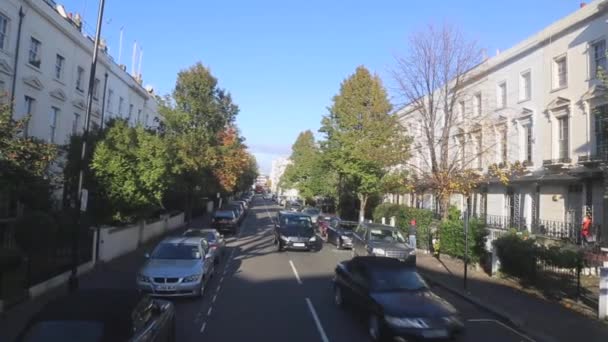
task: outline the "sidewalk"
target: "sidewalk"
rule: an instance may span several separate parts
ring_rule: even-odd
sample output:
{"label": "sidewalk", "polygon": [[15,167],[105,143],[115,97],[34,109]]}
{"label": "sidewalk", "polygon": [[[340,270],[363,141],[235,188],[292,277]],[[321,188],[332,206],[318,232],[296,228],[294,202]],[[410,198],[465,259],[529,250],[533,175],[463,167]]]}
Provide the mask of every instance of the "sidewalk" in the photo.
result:
{"label": "sidewalk", "polygon": [[[79,278],[80,288],[132,288],[135,284],[135,276],[138,269],[144,262],[144,254],[152,249],[164,236],[150,241],[135,251],[122,256],[107,263],[98,265],[92,270]],[[67,292],[67,286],[64,285],[47,292],[41,296],[24,302],[8,310],[0,315],[0,341],[5,342],[9,342],[14,340],[19,332],[23,329],[30,318],[41,309],[44,304],[56,297]],[[168,235],[180,234],[185,227],[201,228],[208,227],[210,222],[210,215],[205,215],[193,219],[191,223],[186,225],[171,232]]]}
{"label": "sidewalk", "polygon": [[523,292],[501,283],[499,279],[490,278],[485,272],[468,269],[468,292],[464,292],[463,277],[463,262],[447,257],[443,257],[439,260],[419,250],[417,257],[417,266],[420,273],[432,283],[436,284],[480,306],[510,322],[539,342],[576,341],[608,341],[608,325],[563,307],[558,304]]}

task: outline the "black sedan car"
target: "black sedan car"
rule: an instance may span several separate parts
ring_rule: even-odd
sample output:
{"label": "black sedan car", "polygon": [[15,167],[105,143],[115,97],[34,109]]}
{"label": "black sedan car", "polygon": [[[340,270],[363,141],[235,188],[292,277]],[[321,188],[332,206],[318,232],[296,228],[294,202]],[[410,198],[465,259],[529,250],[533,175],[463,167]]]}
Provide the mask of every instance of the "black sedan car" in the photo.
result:
{"label": "black sedan car", "polygon": [[326,230],[327,238],[327,242],[334,243],[337,249],[352,248],[353,244],[352,242],[354,229],[358,226],[358,223],[353,221],[347,221],[334,217],[330,221]]}
{"label": "black sedan car", "polygon": [[409,266],[395,259],[366,256],[367,257],[356,257],[351,260],[340,263],[335,269],[334,288],[334,300],[336,305],[343,307],[347,304],[351,307],[361,310],[368,318],[368,329],[370,337],[375,341],[388,340],[398,336],[407,339],[441,339],[450,338],[462,331],[464,326],[459,314],[452,305],[431,291],[414,267]]}
{"label": "black sedan car", "polygon": [[211,227],[217,230],[222,233],[229,233],[236,234],[239,226],[239,220],[234,211],[230,210],[219,210],[214,213],[211,222]]}
{"label": "black sedan car", "polygon": [[100,289],[82,291],[55,299],[50,302],[30,320],[23,332],[18,336],[17,341],[24,342],[43,342],[66,341],[93,342],[119,342],[123,341],[138,342],[175,341],[175,311],[172,303],[158,299],[153,299],[135,290]]}
{"label": "black sedan car", "polygon": [[279,216],[279,223],[275,225],[275,238],[274,242],[279,252],[288,249],[311,250],[316,250],[318,243],[317,239],[310,216],[296,213],[281,212]]}

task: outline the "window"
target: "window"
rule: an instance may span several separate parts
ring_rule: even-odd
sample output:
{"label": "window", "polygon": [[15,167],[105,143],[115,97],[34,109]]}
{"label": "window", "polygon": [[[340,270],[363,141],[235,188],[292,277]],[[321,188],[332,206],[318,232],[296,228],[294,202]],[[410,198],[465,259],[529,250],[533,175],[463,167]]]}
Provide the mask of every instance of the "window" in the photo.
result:
{"label": "window", "polygon": [[121,97],[119,97],[118,109],[118,113],[121,118],[123,114],[124,99]]}
{"label": "window", "polygon": [[533,143],[532,136],[532,128],[531,123],[527,125],[523,126],[524,132],[524,162],[528,163],[528,164],[532,163],[532,147]]}
{"label": "window", "polygon": [[112,112],[112,102],[113,94],[114,94],[112,89],[109,89],[108,92],[107,103],[106,105],[108,112]]}
{"label": "window", "polygon": [[507,134],[507,130],[508,129],[504,128],[499,132],[499,138],[500,144],[499,142],[500,149],[499,162],[506,166],[506,165],[508,161]]}
{"label": "window", "polygon": [[8,27],[9,19],[5,16],[1,14],[0,15],[0,49],[5,51],[8,47]]}
{"label": "window", "polygon": [[149,114],[147,113],[145,114],[144,115],[144,120],[143,125],[146,126],[148,125],[149,118]]}
{"label": "window", "polygon": [[72,130],[72,134],[74,135],[78,134],[78,133],[80,126],[80,119],[81,115],[78,113],[74,113],[74,117]]}
{"label": "window", "polygon": [[520,84],[521,84],[520,89],[520,100],[524,101],[525,100],[530,100],[531,98],[531,75],[530,70],[526,72],[522,73],[520,77],[521,77]]}
{"label": "window", "polygon": [[465,101],[460,101],[458,104],[458,117],[459,121],[463,122],[465,117]]}
{"label": "window", "polygon": [[[30,117],[34,115],[35,111],[35,99],[31,97],[27,96],[25,96],[25,115],[30,116]],[[28,119],[24,128],[23,132],[26,137],[28,136],[29,124],[29,119]]]}
{"label": "window", "polygon": [[61,80],[63,75],[63,70],[65,62],[65,58],[62,56],[58,54],[56,56],[55,74],[55,78],[59,80]]}
{"label": "window", "polygon": [[40,61],[40,56],[41,42],[36,39],[32,37],[31,38],[29,54],[29,58],[28,60],[29,64],[37,68],[40,68],[41,60]]}
{"label": "window", "polygon": [[566,56],[562,56],[555,59],[554,64],[554,88],[557,89],[567,87],[568,70],[567,65],[567,60]]}
{"label": "window", "polygon": [[594,72],[593,76],[596,77],[600,69],[606,71],[606,40],[602,40],[597,42],[592,45],[593,61],[593,72]]}
{"label": "window", "polygon": [[476,116],[480,116],[482,112],[482,98],[481,93],[479,93],[474,96],[474,115]]}
{"label": "window", "polygon": [[604,105],[596,108],[594,118],[595,116],[595,143],[596,155],[604,160],[608,154],[608,105]]}
{"label": "window", "polygon": [[5,80],[0,79],[0,104],[4,103],[6,99],[4,98],[7,97],[8,97],[6,91],[6,85],[4,81]]}
{"label": "window", "polygon": [[567,115],[562,117],[558,118],[558,145],[559,159],[565,159],[569,158],[569,119]]}
{"label": "window", "polygon": [[129,104],[129,108],[128,113],[127,121],[130,122],[132,118],[134,106],[133,104]]}
{"label": "window", "polygon": [[137,116],[137,121],[136,121],[138,125],[140,123],[142,111],[141,109],[138,109]]}
{"label": "window", "polygon": [[76,88],[78,90],[81,92],[83,92],[84,73],[84,68],[80,67],[77,67],[77,71]]}
{"label": "window", "polygon": [[507,100],[507,87],[506,82],[503,82],[498,85],[497,104],[497,108],[506,108]]}
{"label": "window", "polygon": [[475,138],[475,150],[476,166],[478,169],[482,169],[482,153],[483,149],[482,142],[482,137],[481,133],[475,135],[474,140]]}
{"label": "window", "polygon": [[464,169],[466,164],[466,150],[465,139],[464,135],[460,135],[457,139],[458,139],[459,146],[459,150],[460,164],[461,169]]}
{"label": "window", "polygon": [[58,117],[60,112],[59,108],[55,107],[51,107],[50,120],[50,129],[49,140],[50,144],[55,142]]}
{"label": "window", "polygon": [[98,100],[100,80],[96,78],[94,81],[93,90],[93,99]]}

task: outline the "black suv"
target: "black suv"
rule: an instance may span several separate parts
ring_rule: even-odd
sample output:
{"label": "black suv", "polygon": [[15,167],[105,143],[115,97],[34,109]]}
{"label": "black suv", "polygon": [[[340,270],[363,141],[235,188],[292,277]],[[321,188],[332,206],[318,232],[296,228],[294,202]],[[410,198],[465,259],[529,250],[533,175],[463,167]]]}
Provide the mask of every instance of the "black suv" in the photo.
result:
{"label": "black suv", "polygon": [[317,250],[318,244],[318,239],[315,233],[310,216],[297,213],[284,212],[280,212],[278,218],[278,222],[275,226],[275,238],[274,242],[277,247],[277,251],[282,251],[286,249],[313,250]]}
{"label": "black suv", "polygon": [[411,248],[398,228],[386,225],[362,222],[357,227],[354,232],[352,242],[353,243],[352,250],[353,256],[368,256],[391,257],[415,265],[416,261],[415,249]]}

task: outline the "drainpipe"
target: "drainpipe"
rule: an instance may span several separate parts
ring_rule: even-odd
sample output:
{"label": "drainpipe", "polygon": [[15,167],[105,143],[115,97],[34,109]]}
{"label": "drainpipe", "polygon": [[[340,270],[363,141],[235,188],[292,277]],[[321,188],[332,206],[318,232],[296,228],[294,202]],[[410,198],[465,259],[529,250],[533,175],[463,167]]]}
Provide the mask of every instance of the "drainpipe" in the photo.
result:
{"label": "drainpipe", "polygon": [[19,12],[19,19],[17,35],[16,48],[14,62],[13,78],[12,82],[11,97],[11,107],[12,105],[11,118],[12,118],[16,110],[15,97],[16,87],[17,75],[18,65],[20,46],[22,27],[23,19],[25,14],[21,5]]}
{"label": "drainpipe", "polygon": [[108,78],[108,74],[109,73],[105,72],[104,79],[104,86],[102,99],[101,116],[100,130],[103,131],[105,122],[105,113],[106,97]]}

